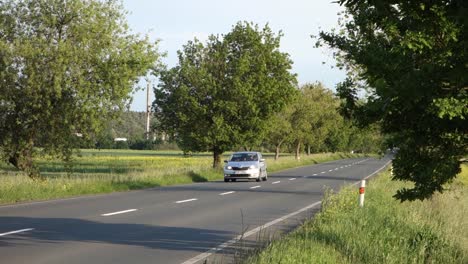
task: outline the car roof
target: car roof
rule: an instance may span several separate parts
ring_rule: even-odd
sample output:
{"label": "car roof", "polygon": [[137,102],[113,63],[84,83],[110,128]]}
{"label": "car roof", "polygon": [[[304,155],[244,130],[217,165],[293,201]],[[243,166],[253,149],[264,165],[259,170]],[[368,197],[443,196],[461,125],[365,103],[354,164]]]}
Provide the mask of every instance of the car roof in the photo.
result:
{"label": "car roof", "polygon": [[235,152],[231,154],[257,154],[260,152],[252,151],[242,151],[240,152]]}

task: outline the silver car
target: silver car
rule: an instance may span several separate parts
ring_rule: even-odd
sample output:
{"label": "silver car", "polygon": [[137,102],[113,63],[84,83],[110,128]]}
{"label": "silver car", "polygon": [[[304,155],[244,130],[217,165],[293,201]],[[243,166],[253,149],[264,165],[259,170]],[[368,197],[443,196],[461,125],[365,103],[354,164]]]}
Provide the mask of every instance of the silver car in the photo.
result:
{"label": "silver car", "polygon": [[237,152],[232,154],[229,160],[225,160],[224,173],[224,181],[227,182],[230,180],[235,181],[238,179],[255,179],[257,182],[261,180],[266,181],[267,179],[267,168],[265,160],[260,152]]}

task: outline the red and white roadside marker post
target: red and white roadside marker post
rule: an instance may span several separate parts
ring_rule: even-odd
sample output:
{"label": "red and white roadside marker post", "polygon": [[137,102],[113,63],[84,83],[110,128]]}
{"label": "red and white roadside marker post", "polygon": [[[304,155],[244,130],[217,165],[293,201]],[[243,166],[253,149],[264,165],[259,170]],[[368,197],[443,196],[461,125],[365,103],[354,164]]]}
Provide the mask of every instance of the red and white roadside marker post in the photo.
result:
{"label": "red and white roadside marker post", "polygon": [[360,185],[359,192],[359,206],[362,207],[364,206],[364,201],[365,189],[366,181],[364,180],[362,180]]}

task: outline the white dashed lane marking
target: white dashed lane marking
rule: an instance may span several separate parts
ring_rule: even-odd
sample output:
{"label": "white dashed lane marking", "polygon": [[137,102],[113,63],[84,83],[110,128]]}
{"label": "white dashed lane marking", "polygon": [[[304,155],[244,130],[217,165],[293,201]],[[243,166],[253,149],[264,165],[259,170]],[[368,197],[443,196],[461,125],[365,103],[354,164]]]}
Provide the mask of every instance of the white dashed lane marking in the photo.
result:
{"label": "white dashed lane marking", "polygon": [[137,209],[127,209],[129,210],[125,210],[116,212],[101,214],[101,216],[111,216],[121,214],[132,212],[139,210]]}
{"label": "white dashed lane marking", "polygon": [[292,181],[297,179],[296,178],[291,178],[288,180]]}
{"label": "white dashed lane marking", "polygon": [[231,194],[236,192],[234,191],[231,191],[222,193],[218,194],[221,195],[221,196]]}
{"label": "white dashed lane marking", "polygon": [[8,232],[4,233],[0,233],[0,237],[9,235],[21,233],[31,231],[35,229],[33,228],[26,228],[28,229],[24,229],[13,231]]}
{"label": "white dashed lane marking", "polygon": [[276,182],[272,182],[272,184],[277,184],[281,182],[279,181],[274,181]]}
{"label": "white dashed lane marking", "polygon": [[194,201],[199,200],[195,198],[191,198],[193,199],[190,199],[178,201],[174,202],[178,204],[183,203]]}
{"label": "white dashed lane marking", "polygon": [[256,186],[250,187],[250,189],[254,189],[262,187],[258,185]]}

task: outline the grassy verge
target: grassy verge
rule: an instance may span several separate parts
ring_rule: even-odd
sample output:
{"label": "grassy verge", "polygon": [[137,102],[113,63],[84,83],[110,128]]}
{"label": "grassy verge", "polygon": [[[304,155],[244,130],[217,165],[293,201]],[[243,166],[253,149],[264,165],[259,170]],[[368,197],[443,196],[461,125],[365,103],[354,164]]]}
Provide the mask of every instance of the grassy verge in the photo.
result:
{"label": "grassy verge", "polygon": [[[212,161],[210,154],[204,153],[185,158],[181,152],[172,151],[168,152],[119,150],[84,150],[80,156],[76,157],[69,171],[64,163],[59,161],[43,159],[38,161],[41,172],[47,179],[42,182],[33,181],[23,174],[4,164],[0,164],[0,204],[59,198],[81,195],[107,193],[118,191],[125,191],[153,187],[217,180],[222,178],[222,171],[211,169]],[[325,153],[306,156],[299,161],[290,156],[283,157],[276,161],[267,156],[267,163],[269,167],[269,173],[283,169],[350,157],[356,157],[356,155],[346,154],[329,154]]]}
{"label": "grassy verge", "polygon": [[327,194],[323,202],[322,211],[311,220],[284,238],[272,243],[263,250],[246,261],[251,264],[272,263],[380,263],[468,263],[468,166],[464,166],[462,173],[454,183],[449,186],[449,190],[441,194],[435,195],[431,200],[401,203],[391,198],[397,188],[401,188],[404,184],[390,180],[390,175],[388,171],[371,180],[366,191],[365,207],[360,209],[357,205],[357,187],[346,187],[337,194]]}

